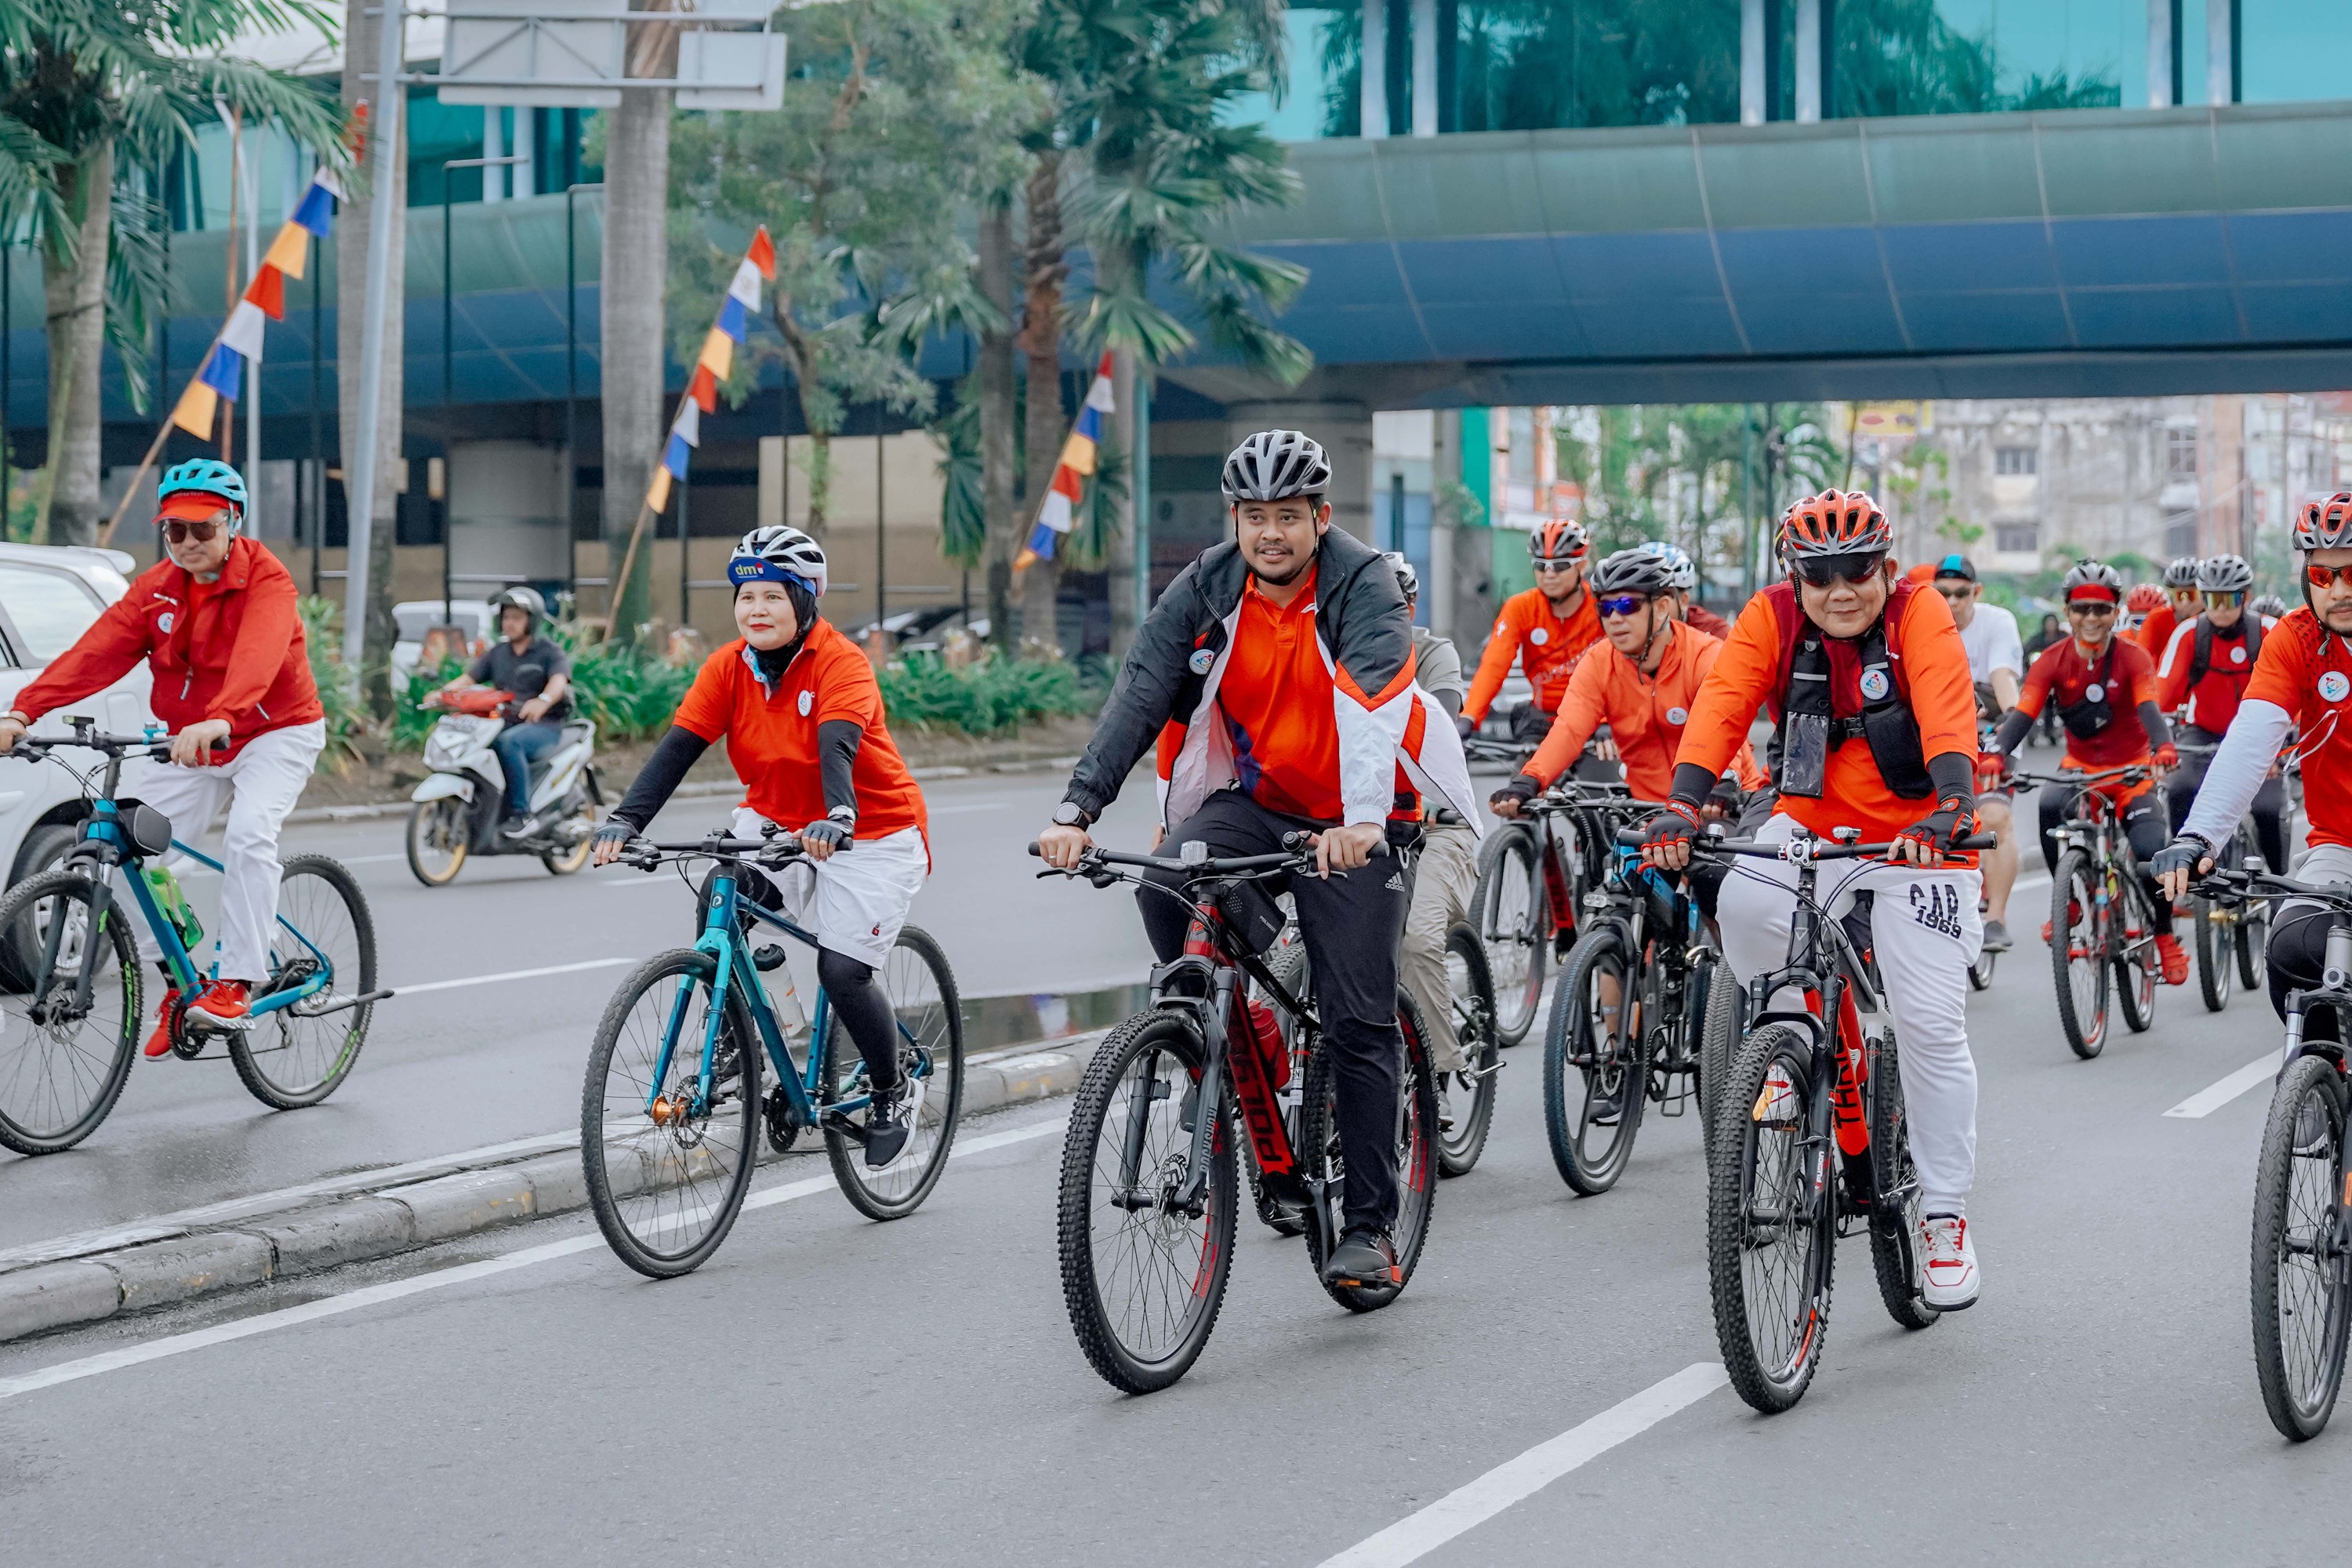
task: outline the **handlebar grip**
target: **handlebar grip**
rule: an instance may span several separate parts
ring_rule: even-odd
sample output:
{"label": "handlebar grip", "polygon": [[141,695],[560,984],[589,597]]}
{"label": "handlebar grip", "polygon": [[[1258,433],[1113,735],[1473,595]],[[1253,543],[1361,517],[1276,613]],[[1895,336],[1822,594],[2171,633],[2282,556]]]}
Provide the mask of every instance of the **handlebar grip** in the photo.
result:
{"label": "handlebar grip", "polygon": [[1953,847],[1955,850],[1969,852],[1991,849],[1998,847],[1999,836],[1995,833],[1979,833],[1969,837],[1957,842]]}
{"label": "handlebar grip", "polygon": [[1039,841],[1031,841],[1027,847],[1027,853],[1033,858],[1043,858],[1042,846]]}

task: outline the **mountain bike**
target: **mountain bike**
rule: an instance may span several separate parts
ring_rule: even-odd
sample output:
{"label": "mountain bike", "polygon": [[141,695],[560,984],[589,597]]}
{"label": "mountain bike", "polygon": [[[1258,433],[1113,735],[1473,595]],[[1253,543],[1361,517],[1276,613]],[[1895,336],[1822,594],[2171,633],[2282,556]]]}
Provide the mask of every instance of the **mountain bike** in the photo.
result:
{"label": "mountain bike", "polygon": [[[761,1131],[780,1153],[811,1126],[822,1131],[835,1178],[854,1207],[872,1220],[899,1219],[918,1209],[940,1181],[957,1131],[964,1078],[963,1026],[955,978],[937,942],[918,928],[905,925],[877,975],[898,1019],[899,1068],[917,1088],[908,1140],[897,1159],[877,1170],[866,1165],[868,1069],[819,988],[805,1026],[787,970],[782,1012],[759,975],[783,966],[782,947],[753,948],[751,936],[761,922],[814,952],[817,937],[751,896],[758,878],[786,875],[804,859],[793,835],[740,841],[718,831],[693,843],[629,842],[620,858],[641,870],[705,859],[712,864],[701,933],[693,946],[653,954],[623,981],[598,1023],[583,1089],[582,1152],[592,1206],[606,1241],[625,1264],[652,1278],[679,1277],[712,1257],[739,1215],[754,1173]],[[759,1086],[763,1051],[777,1078],[764,1098]],[[794,1036],[806,1042],[805,1069],[793,1057]]]}
{"label": "mountain bike", "polygon": [[[1181,894],[1152,882],[1160,896],[1181,897],[1192,910],[1183,954],[1151,971],[1151,1005],[1108,1035],[1087,1068],[1071,1111],[1060,1173],[1056,1230],[1066,1307],[1082,1351],[1099,1375],[1124,1393],[1150,1393],[1178,1382],[1199,1357],[1215,1323],[1229,1279],[1238,1199],[1234,1142],[1244,1136],[1263,1191],[1297,1214],[1317,1278],[1340,1237],[1345,1169],[1338,1132],[1336,1084],[1308,974],[1297,990],[1262,960],[1285,924],[1264,884],[1315,871],[1306,834],[1290,834],[1283,852],[1223,858],[1134,855],[1090,847],[1074,868],[1038,874],[1085,879],[1102,889],[1160,869],[1181,877]],[[1418,1011],[1402,985],[1396,1003],[1405,1059],[1395,1134],[1402,1204],[1392,1231],[1402,1278],[1398,1283],[1325,1282],[1333,1300],[1355,1312],[1375,1310],[1394,1301],[1410,1280],[1426,1239],[1436,1180],[1437,1096]],[[1248,1006],[1247,985],[1295,1021],[1297,1055]]]}
{"label": "mountain bike", "polygon": [[[2352,888],[2310,886],[2264,872],[2235,872],[2219,867],[2192,888],[2215,899],[2269,901],[2290,897],[2321,903],[2332,912],[2320,986],[2289,991],[2282,1063],[2262,1141],[2255,1184],[2251,1256],[2252,1311],[2256,1372],[2265,1408],[2277,1430],[2294,1441],[2308,1440],[2326,1427],[2342,1383],[2352,1305],[2352,1152],[2347,1152],[2352,1028]],[[2327,1039],[2311,1039],[2308,1026],[2315,1017],[2328,1020]]]}
{"label": "mountain bike", "polygon": [[[1583,931],[1565,961],[1549,1012],[1544,1064],[1545,1119],[1550,1151],[1562,1179],[1580,1195],[1596,1195],[1614,1185],[1628,1163],[1646,1102],[1655,1102],[1663,1115],[1678,1116],[1697,1097],[1703,1125],[1728,1052],[1737,1017],[1738,993],[1706,939],[1696,903],[1671,874],[1643,868],[1637,849],[1611,848],[1601,883],[1585,896]],[[1654,804],[1624,800],[1591,808],[1611,833],[1659,809]]]}
{"label": "mountain bike", "polygon": [[[2193,934],[2200,997],[2208,1011],[2223,1011],[2231,996],[2234,980],[2251,991],[2262,986],[2268,920],[2266,902],[2226,896],[2212,897],[2191,890]],[[2270,871],[2260,853],[2251,816],[2242,818],[2228,842],[2217,847],[2216,867],[2227,871]],[[2219,747],[2182,744],[2179,748],[2183,756],[2211,755]]]}
{"label": "mountain bike", "polygon": [[1518,816],[1490,831],[1480,847],[1478,877],[1470,909],[1487,952],[1497,1001],[1496,1033],[1502,1045],[1516,1045],[1525,1038],[1537,1016],[1549,959],[1564,958],[1579,934],[1578,919],[1582,898],[1604,875],[1608,826],[1593,808],[1630,798],[1624,785],[1567,779],[1521,807]]}
{"label": "mountain bike", "polygon": [[2126,1024],[2134,1034],[2152,1027],[2159,969],[2156,949],[2157,920],[2115,805],[2094,784],[2110,781],[2137,784],[2154,776],[2146,766],[2133,765],[2090,772],[2064,770],[2053,774],[2016,774],[2022,783],[2075,791],[2068,814],[2054,831],[2061,848],[2052,880],[2051,951],[2061,1026],[2073,1051],[2084,1060],[2097,1057],[2104,1047],[2112,982]]}
{"label": "mountain bike", "polygon": [[[251,986],[247,1019],[228,1028],[191,1018],[186,1008],[211,977],[190,953],[203,935],[167,868],[148,866],[173,850],[217,871],[222,864],[177,840],[164,814],[118,793],[126,757],[169,757],[169,739],[159,725],[138,736],[100,733],[89,718],[74,717],[71,739],[20,738],[13,754],[56,761],[81,776],[90,810],[62,865],[18,882],[0,901],[0,1144],[29,1156],[69,1149],[93,1132],[117,1102],[131,1067],[144,1017],[142,973],[128,918],[132,910],[152,931],[176,997],[165,1018],[174,1056],[202,1060],[217,1039],[248,1092],[276,1110],[318,1105],[347,1078],[365,1040],[373,1004],[394,994],[376,986],[376,947],[370,907],[351,871],[329,857],[307,854],[285,858],[267,975]],[[88,750],[104,757],[98,783],[55,753],[62,747]],[[114,878],[130,892],[128,911]]]}
{"label": "mountain bike", "polygon": [[[1781,859],[1798,868],[1788,963],[1748,981],[1746,1001],[1748,1024],[1716,1099],[1708,1181],[1707,1255],[1714,1318],[1730,1382],[1752,1408],[1774,1414],[1798,1403],[1820,1365],[1831,1301],[1835,1244],[1856,1222],[1866,1227],[1881,1300],[1895,1321],[1910,1331],[1927,1328],[1941,1315],[1923,1300],[1918,1185],[1907,1142],[1897,1043],[1890,1022],[1880,1022],[1882,992],[1873,959],[1818,900],[1818,864],[1824,860],[1884,857],[1891,845],[1862,845],[1850,828],[1825,844],[1801,830],[1785,843],[1701,837],[1695,853],[1727,864],[1732,857]],[[1772,1010],[1769,1001],[1785,986],[1804,995],[1804,1010]],[[1982,834],[1960,842],[1965,850],[1990,848],[1996,837]],[[1617,840],[1638,845],[1639,829],[1628,829]]]}

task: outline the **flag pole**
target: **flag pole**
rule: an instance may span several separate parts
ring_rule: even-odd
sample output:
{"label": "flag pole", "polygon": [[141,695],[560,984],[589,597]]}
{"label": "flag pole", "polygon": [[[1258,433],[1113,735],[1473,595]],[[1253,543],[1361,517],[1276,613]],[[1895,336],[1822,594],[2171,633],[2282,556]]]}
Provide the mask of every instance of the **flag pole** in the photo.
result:
{"label": "flag pole", "polygon": [[640,510],[628,542],[619,573],[612,577],[608,585],[608,611],[604,621],[604,640],[610,642],[614,636],[622,596],[633,566],[647,521],[656,515],[651,506],[641,503]]}

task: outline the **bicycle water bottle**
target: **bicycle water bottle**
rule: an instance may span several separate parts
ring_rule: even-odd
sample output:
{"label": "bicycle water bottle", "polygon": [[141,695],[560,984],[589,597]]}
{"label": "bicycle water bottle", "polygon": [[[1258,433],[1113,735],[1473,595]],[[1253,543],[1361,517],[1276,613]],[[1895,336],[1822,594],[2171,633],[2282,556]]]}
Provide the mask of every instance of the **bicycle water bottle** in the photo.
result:
{"label": "bicycle water bottle", "polygon": [[771,1002],[781,1031],[787,1040],[807,1037],[809,1030],[808,1019],[797,994],[789,965],[781,968],[782,988],[780,995],[770,986]]}
{"label": "bicycle water bottle", "polygon": [[183,946],[193,952],[205,934],[173,873],[166,866],[152,863],[142,867],[141,872],[156,904],[179,934]]}

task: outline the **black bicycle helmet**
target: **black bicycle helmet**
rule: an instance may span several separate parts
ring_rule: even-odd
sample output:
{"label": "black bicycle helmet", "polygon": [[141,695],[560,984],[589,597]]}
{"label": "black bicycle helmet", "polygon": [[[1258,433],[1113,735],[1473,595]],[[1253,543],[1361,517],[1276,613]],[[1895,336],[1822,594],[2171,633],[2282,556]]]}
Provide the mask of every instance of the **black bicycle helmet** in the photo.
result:
{"label": "black bicycle helmet", "polygon": [[1597,598],[1633,594],[1656,597],[1673,591],[1675,572],[1673,563],[1644,547],[1619,551],[1603,559],[1591,572],[1588,585]]}
{"label": "black bicycle helmet", "polygon": [[1223,469],[1222,489],[1229,502],[1271,502],[1300,498],[1319,499],[1330,489],[1332,470],[1321,445],[1297,430],[1276,429],[1254,433],[1232,450]]}

